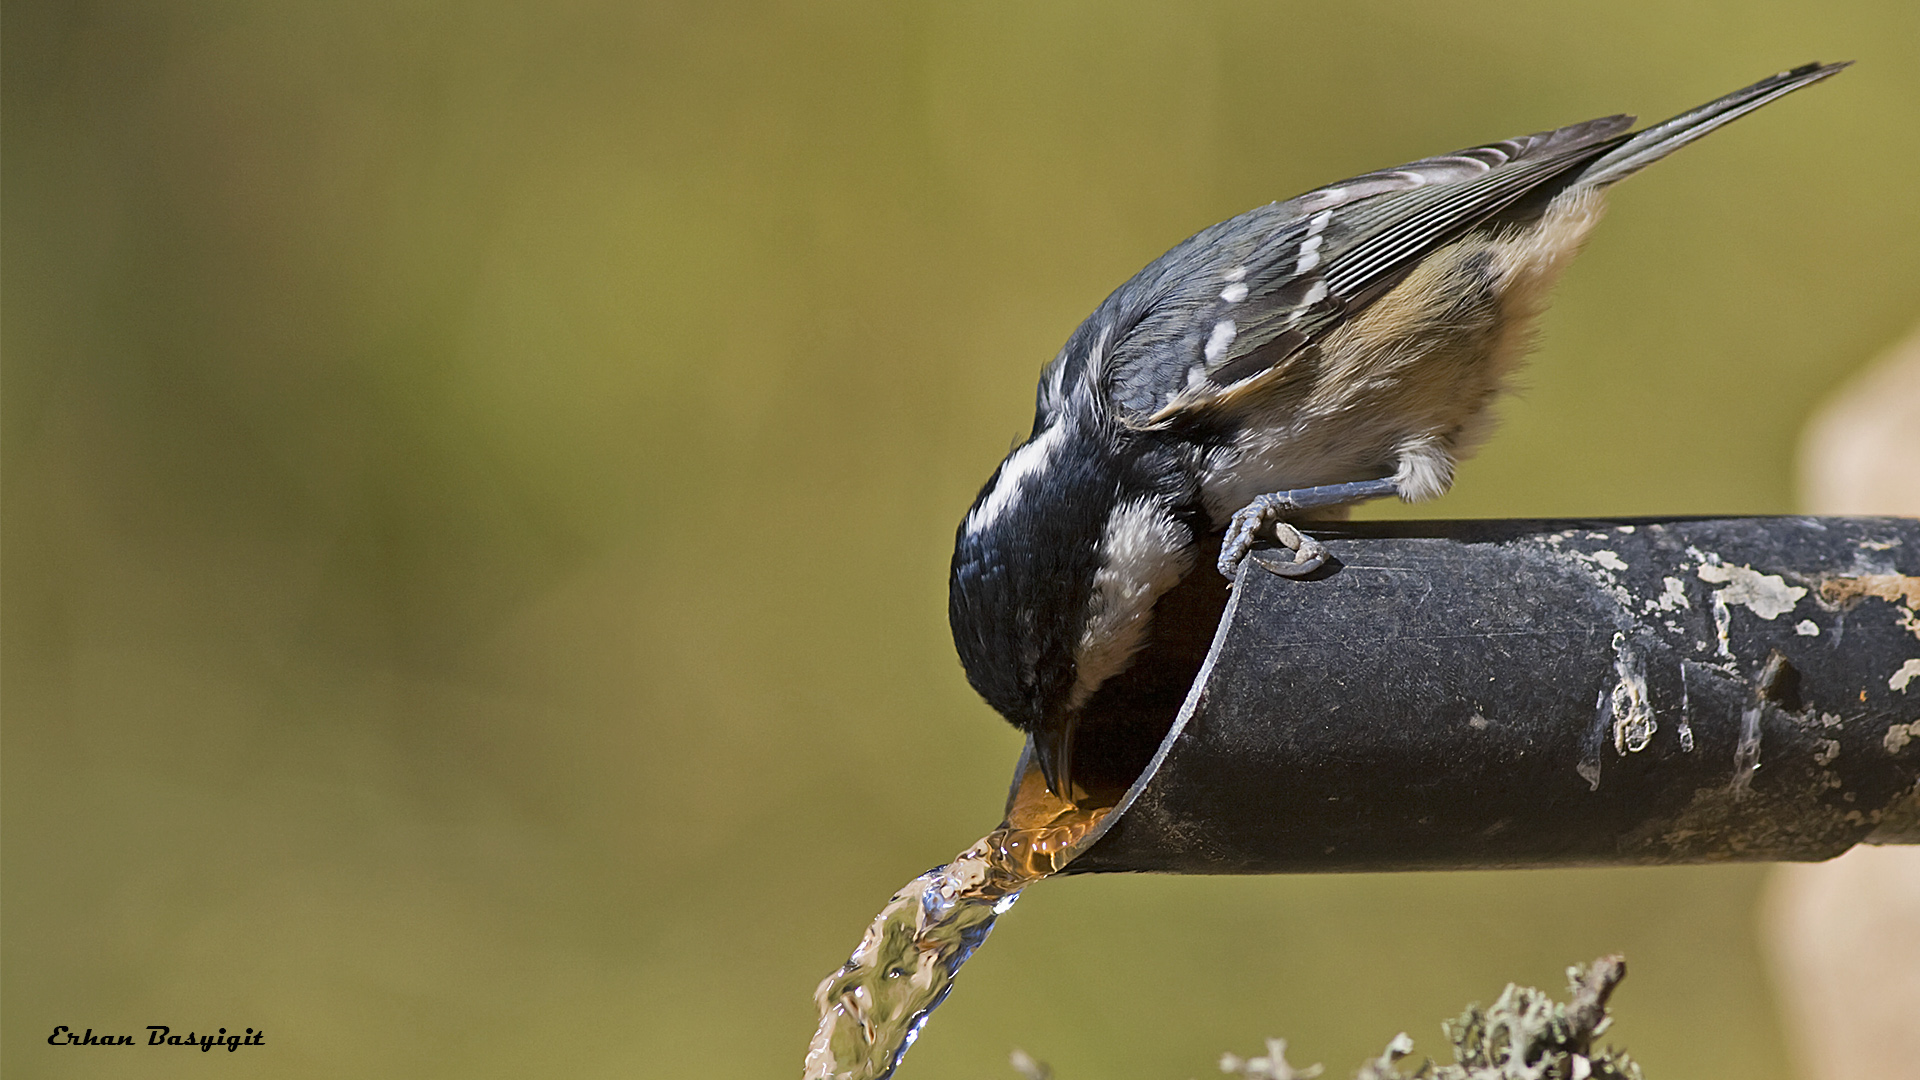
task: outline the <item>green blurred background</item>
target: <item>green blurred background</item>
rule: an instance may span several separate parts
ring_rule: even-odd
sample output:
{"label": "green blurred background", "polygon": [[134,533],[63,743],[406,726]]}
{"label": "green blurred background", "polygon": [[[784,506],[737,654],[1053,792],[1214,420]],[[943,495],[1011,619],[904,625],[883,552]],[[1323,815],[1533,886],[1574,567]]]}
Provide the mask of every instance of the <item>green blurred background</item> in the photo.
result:
{"label": "green blurred background", "polygon": [[[1857,69],[1737,125],[1627,184],[1545,323],[1543,348],[1501,434],[1427,517],[1790,511],[1794,433],[1822,394],[1907,329],[1920,308],[1920,8],[1909,0],[1577,5],[1509,3],[891,5],[879,3],[7,3],[4,10],[4,1069],[10,1077],[796,1075],[813,1020],[811,994],[893,889],[991,826],[1019,741],[966,687],[947,638],[944,582],[954,523],[1030,416],[1034,373],[1113,285],[1201,225],[1360,170],[1620,110],[1658,119],[1799,61],[1858,58]],[[1271,1033],[1341,1074],[1403,1028],[1435,1050],[1438,1020],[1514,979],[1558,987],[1562,966],[1617,948],[1632,959],[1615,1034],[1660,1078],[1789,1076],[1752,920],[1762,867],[1256,879],[1077,879],[1038,886],[1002,924],[906,1065],[907,1077],[999,1077],[1018,1044],[1072,1079],[1193,1077]],[[264,1027],[269,1044],[233,1054],[47,1047],[54,1024],[133,1031]]]}

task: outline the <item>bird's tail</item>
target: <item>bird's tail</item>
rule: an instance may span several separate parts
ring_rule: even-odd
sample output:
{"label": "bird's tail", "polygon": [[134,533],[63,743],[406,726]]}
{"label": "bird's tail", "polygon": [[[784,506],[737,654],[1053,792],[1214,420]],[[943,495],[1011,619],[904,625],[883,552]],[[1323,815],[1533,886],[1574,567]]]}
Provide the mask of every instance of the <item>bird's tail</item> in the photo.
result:
{"label": "bird's tail", "polygon": [[1604,186],[1621,180],[1688,143],[1780,97],[1837,73],[1850,65],[1851,61],[1826,65],[1811,63],[1773,76],[1632,135],[1584,169],[1577,182],[1581,186]]}

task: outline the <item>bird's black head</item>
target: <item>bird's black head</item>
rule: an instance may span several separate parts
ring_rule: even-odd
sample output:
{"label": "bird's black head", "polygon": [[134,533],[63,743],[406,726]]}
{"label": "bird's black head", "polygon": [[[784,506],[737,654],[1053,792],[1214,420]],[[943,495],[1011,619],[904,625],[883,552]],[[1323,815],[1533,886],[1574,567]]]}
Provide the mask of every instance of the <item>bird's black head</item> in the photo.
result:
{"label": "bird's black head", "polygon": [[1064,795],[1069,788],[1073,735],[1081,709],[1102,683],[1125,668],[1144,641],[1154,601],[1192,565],[1191,534],[1134,475],[1138,456],[1115,452],[1111,434],[1086,429],[1070,415],[1055,415],[1036,426],[1036,435],[1008,456],[980,494],[958,531],[950,581],[950,620],[959,657],[974,688],[1016,727],[1030,734],[1050,787]]}
{"label": "bird's black head", "polygon": [[1098,564],[1098,547],[1114,492],[1068,482],[1060,473],[1072,470],[1070,439],[1062,429],[1045,429],[1010,455],[983,489],[957,533],[950,580],[949,616],[957,650],[970,682],[985,699],[1019,729],[1036,734],[1065,712],[1075,684],[1075,657]]}

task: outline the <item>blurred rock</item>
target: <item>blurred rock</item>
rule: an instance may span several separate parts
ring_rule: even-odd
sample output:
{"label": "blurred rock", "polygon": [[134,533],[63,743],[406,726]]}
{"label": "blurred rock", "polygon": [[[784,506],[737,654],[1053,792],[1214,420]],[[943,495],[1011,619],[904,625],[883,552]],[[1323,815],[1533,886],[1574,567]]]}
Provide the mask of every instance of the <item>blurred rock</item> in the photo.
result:
{"label": "blurred rock", "polygon": [[1843,385],[1815,415],[1804,433],[1799,458],[1800,500],[1805,511],[1822,515],[1877,514],[1920,516],[1920,330]]}
{"label": "blurred rock", "polygon": [[[1911,1040],[1920,1011],[1920,848],[1862,846],[1824,864],[1783,864],[1774,870],[1763,908],[1763,926],[1781,1006],[1801,1073],[1808,1080],[1920,1077],[1920,1051]],[[1920,329],[1842,387],[1808,424],[1800,454],[1801,500],[1806,510],[1820,514],[1920,514],[1920,334]]]}
{"label": "blurred rock", "polygon": [[1911,1040],[1920,1010],[1920,848],[1861,846],[1825,864],[1784,864],[1774,871],[1764,909],[1764,925],[1791,1044],[1806,1080],[1856,1080],[1920,1076],[1920,1051]]}

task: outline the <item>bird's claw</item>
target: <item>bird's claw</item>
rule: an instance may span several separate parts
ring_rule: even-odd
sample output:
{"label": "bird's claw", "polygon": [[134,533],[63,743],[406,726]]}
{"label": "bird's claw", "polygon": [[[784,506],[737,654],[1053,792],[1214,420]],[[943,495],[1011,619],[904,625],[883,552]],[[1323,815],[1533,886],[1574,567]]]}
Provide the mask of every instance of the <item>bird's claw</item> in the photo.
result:
{"label": "bird's claw", "polygon": [[1295,526],[1283,521],[1275,521],[1274,528],[1278,542],[1295,554],[1291,563],[1277,563],[1263,562],[1259,564],[1272,572],[1285,577],[1300,577],[1310,574],[1325,564],[1331,556],[1328,548],[1320,541],[1299,531]]}
{"label": "bird's claw", "polygon": [[1241,566],[1261,531],[1271,525],[1275,540],[1295,554],[1290,563],[1261,562],[1261,566],[1281,576],[1301,577],[1313,572],[1326,563],[1331,554],[1323,543],[1302,533],[1293,525],[1276,517],[1282,511],[1294,508],[1284,500],[1265,495],[1237,512],[1231,520],[1223,540],[1217,566],[1221,574],[1231,582],[1236,580]]}

